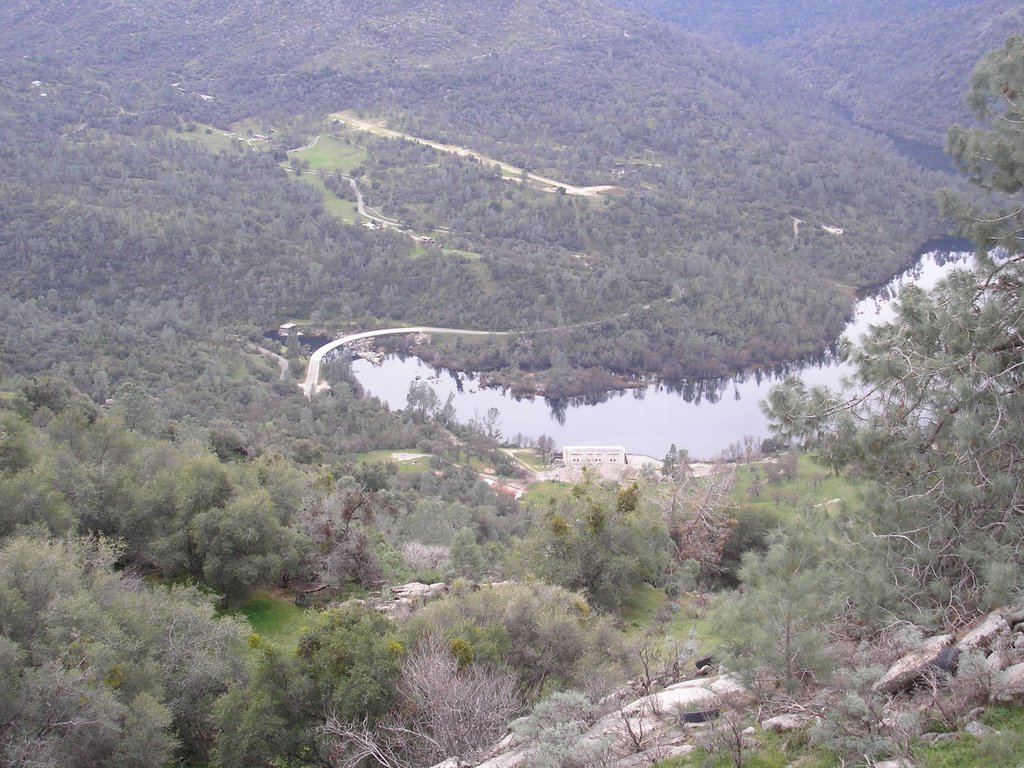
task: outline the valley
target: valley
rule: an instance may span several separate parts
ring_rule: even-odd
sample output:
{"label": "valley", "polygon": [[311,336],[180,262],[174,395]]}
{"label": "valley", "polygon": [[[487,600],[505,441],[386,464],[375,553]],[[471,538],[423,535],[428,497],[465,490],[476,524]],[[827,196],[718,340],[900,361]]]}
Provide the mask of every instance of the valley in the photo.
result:
{"label": "valley", "polygon": [[[808,361],[793,361],[780,369],[755,372],[725,380],[670,382],[633,382],[631,388],[584,397],[563,399],[521,396],[520,389],[490,385],[485,375],[433,367],[416,357],[391,355],[380,362],[354,360],[351,367],[355,377],[370,395],[380,398],[395,410],[406,407],[411,388],[432,388],[439,406],[451,400],[456,418],[465,423],[495,408],[501,417],[496,424],[504,435],[551,436],[558,445],[624,445],[628,452],[661,458],[674,444],[693,459],[712,460],[751,438],[762,441],[770,438],[769,421],[759,405],[772,388],[789,376],[796,376],[809,385],[838,388],[852,370],[833,354]],[[875,325],[893,319],[889,300],[910,284],[929,289],[952,270],[969,266],[969,253],[956,255],[927,254],[910,270],[858,302],[851,322],[842,333],[853,345]],[[312,355],[304,387],[308,386],[317,357],[322,349],[334,349],[369,334],[340,338]],[[428,333],[432,330],[414,328],[377,332],[377,336]],[[421,342],[416,348],[430,348]]]}
{"label": "valley", "polygon": [[[765,78],[753,61],[740,57],[729,63],[699,41],[685,47],[676,31],[623,19],[616,38],[603,20],[601,35],[568,47],[558,43],[494,49],[493,54],[395,66],[384,72],[372,67],[379,99],[366,99],[362,72],[324,54],[324,66],[335,67],[334,87],[354,88],[350,95],[308,90],[322,116],[351,103],[340,119],[296,114],[304,104],[276,105],[277,87],[307,93],[302,73],[285,74],[280,83],[245,81],[247,106],[227,95],[228,81],[175,79],[184,90],[212,97],[181,102],[184,124],[167,136],[208,142],[222,130],[248,137],[249,161],[262,177],[271,158],[301,172],[329,212],[341,222],[365,218],[387,230],[409,229],[404,246],[383,234],[326,233],[320,223],[290,228],[290,251],[317,252],[316,287],[303,303],[274,287],[276,314],[303,316],[315,304],[321,320],[337,327],[408,324],[509,331],[565,327],[562,337],[527,346],[510,338],[436,353],[452,366],[487,371],[510,382],[529,371],[533,389],[554,397],[599,393],[610,382],[639,377],[718,377],[820,353],[834,341],[852,307],[848,289],[880,283],[910,263],[917,244],[944,231],[929,198],[939,180],[901,160],[882,140],[855,129],[807,96],[795,81]],[[266,291],[259,273],[276,260],[270,241],[254,249],[245,289]],[[215,269],[199,280],[209,290],[227,292],[240,278]],[[558,104],[546,84],[552,78],[575,83],[571,108]],[[197,160],[172,160],[161,173],[191,175]],[[329,139],[345,116],[370,129]],[[124,127],[94,140],[132,144],[132,129]],[[34,275],[25,275],[23,295],[50,289]],[[521,178],[524,169],[537,188],[508,186],[503,178]],[[107,242],[121,239],[109,219],[100,224]],[[793,216],[808,222],[796,239],[789,232]],[[711,61],[724,74],[721,81],[703,75]],[[249,314],[242,304],[229,310],[232,323]],[[131,264],[120,278],[142,288]],[[61,99],[58,76],[46,98]],[[307,266],[284,280],[305,282]],[[109,267],[109,258],[97,264],[96,279]],[[741,141],[740,124],[757,134]],[[451,97],[431,100],[438,86]],[[336,283],[322,281],[329,264]],[[394,258],[411,259],[396,272]]]}
{"label": "valley", "polygon": [[1015,765],[1024,761],[1024,489],[1022,186],[1024,18],[1011,0],[693,2],[689,0],[349,0],[165,0],[80,0],[59,4],[0,0],[0,765],[12,768],[667,768]]}

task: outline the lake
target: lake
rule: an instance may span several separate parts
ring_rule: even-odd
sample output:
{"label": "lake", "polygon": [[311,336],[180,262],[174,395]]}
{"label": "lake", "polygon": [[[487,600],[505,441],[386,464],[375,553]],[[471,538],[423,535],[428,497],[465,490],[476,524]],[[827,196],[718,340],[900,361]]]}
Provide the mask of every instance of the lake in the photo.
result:
{"label": "lake", "polygon": [[[500,389],[480,388],[473,374],[437,370],[417,358],[391,355],[378,367],[365,360],[353,360],[352,371],[367,392],[378,397],[394,409],[404,408],[411,382],[430,384],[443,404],[454,393],[453,404],[459,421],[483,420],[490,408],[497,408],[503,437],[551,435],[557,445],[622,445],[630,452],[662,458],[674,444],[694,458],[711,459],[748,435],[760,439],[770,436],[767,419],[761,411],[760,402],[784,374],[749,373],[729,379],[686,383],[682,388],[656,384],[630,391],[605,393],[600,402],[553,401],[542,398],[518,398]],[[892,299],[904,285],[915,283],[928,289],[953,268],[968,264],[971,253],[925,253],[914,268],[897,277],[875,294],[858,302],[854,317],[844,333],[852,341],[858,341],[869,328],[893,317]],[[796,364],[788,371],[810,385],[839,386],[850,368],[845,364],[827,356],[823,362]]]}

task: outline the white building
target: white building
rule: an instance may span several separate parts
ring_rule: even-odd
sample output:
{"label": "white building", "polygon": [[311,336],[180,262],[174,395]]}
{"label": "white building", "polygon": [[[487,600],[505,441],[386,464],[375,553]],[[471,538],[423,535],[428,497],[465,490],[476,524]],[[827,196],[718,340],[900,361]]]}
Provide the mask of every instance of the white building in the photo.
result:
{"label": "white building", "polygon": [[563,465],[567,468],[598,467],[611,467],[624,468],[627,462],[625,448],[621,446],[565,446],[562,450]]}

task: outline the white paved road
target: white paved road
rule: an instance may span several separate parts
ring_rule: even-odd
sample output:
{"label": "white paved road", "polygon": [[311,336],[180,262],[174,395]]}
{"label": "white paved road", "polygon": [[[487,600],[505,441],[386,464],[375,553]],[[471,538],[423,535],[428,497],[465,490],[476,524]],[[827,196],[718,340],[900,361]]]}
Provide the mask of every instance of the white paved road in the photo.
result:
{"label": "white paved road", "polygon": [[376,330],[357,333],[339,338],[315,350],[311,355],[305,379],[301,385],[307,398],[311,398],[316,391],[320,376],[320,369],[324,358],[328,353],[345,345],[359,340],[390,335],[397,335],[413,333],[446,333],[451,334],[495,336],[509,335],[509,332],[489,331],[416,326]]}

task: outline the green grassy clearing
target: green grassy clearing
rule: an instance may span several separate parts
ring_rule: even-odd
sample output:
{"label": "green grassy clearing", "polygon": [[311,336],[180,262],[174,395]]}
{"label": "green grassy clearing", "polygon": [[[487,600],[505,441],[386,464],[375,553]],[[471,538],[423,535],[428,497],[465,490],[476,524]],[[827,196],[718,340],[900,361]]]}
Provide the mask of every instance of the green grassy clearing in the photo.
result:
{"label": "green grassy clearing", "polygon": [[358,215],[356,203],[338,198],[334,193],[330,191],[319,177],[312,175],[305,174],[300,177],[303,182],[316,186],[321,192],[325,209],[333,216],[346,223],[354,223],[364,220]]}
{"label": "green grassy clearing", "polygon": [[321,135],[313,147],[288,152],[290,158],[295,157],[308,162],[311,169],[316,170],[332,171],[339,170],[346,173],[367,160],[367,152],[362,148],[330,135]]}
{"label": "green grassy clearing", "polygon": [[414,449],[396,449],[394,450],[380,450],[367,452],[357,455],[358,463],[392,463],[397,469],[398,474],[417,474],[430,470],[432,457],[428,455],[418,457],[414,459],[403,460],[399,461],[392,458],[393,453],[423,453]]}
{"label": "green grassy clearing", "polygon": [[629,625],[629,631],[638,631],[652,624],[659,609],[666,604],[667,598],[663,591],[648,584],[642,584],[635,592],[631,600],[618,611],[619,616]]}
{"label": "green grassy clearing", "polygon": [[[816,762],[808,763],[803,762],[793,763],[792,756],[785,752],[777,734],[759,730],[755,737],[761,745],[756,751],[748,751],[744,753],[743,768],[782,768],[797,764],[803,768],[825,768],[825,765]],[[653,768],[682,768],[691,766],[695,768],[732,768],[735,764],[731,757],[724,755],[711,756],[703,749],[699,749],[687,756],[658,762]]]}
{"label": "green grassy clearing", "polygon": [[536,471],[542,471],[548,468],[548,465],[544,463],[536,453],[535,449],[510,449],[510,453],[522,464]]}
{"label": "green grassy clearing", "polygon": [[249,134],[258,134],[265,135],[272,134],[272,129],[259,119],[254,117],[250,117],[237,122],[231,125],[231,128],[238,136],[245,137]]}
{"label": "green grassy clearing", "polygon": [[471,468],[479,474],[487,474],[496,477],[498,476],[495,471],[495,467],[489,462],[477,456],[466,453],[466,460],[458,463]]}
{"label": "green grassy clearing", "polygon": [[697,616],[703,613],[694,603],[695,597],[686,595],[676,600],[669,598],[663,590],[649,585],[644,585],[634,592],[632,599],[615,612],[622,622],[625,633],[644,645],[652,646],[667,660],[675,654],[684,654],[681,660],[684,665],[690,665],[697,658],[713,651],[716,645],[706,620]]}
{"label": "green grassy clearing", "polygon": [[[781,513],[785,517],[796,514],[808,503],[813,505],[824,504],[836,499],[842,499],[848,509],[856,507],[860,499],[860,488],[846,478],[832,475],[808,455],[802,454],[797,457],[796,473],[792,480],[769,482],[771,465],[764,463],[737,467],[737,482],[732,491],[732,499],[738,510]],[[752,487],[760,483],[759,491],[755,497]]]}
{"label": "green grassy clearing", "polygon": [[959,768],[966,765],[975,768],[1003,768],[1024,765],[1024,708],[996,707],[981,716],[981,722],[997,730],[997,733],[978,738],[965,735],[956,740],[947,743],[920,747],[914,750],[914,763],[921,768]]}
{"label": "green grassy clearing", "polygon": [[[244,135],[226,136],[221,129],[202,124],[196,124],[195,131],[167,129],[167,137],[196,142],[215,152],[237,150],[239,140]],[[249,151],[247,145],[245,151]]]}
{"label": "green grassy clearing", "polygon": [[398,469],[398,474],[402,475],[423,473],[431,470],[431,461],[432,457],[427,456],[411,460],[395,462]]}
{"label": "green grassy clearing", "polygon": [[698,596],[688,594],[680,597],[675,611],[672,615],[666,630],[666,635],[678,641],[686,640],[692,636],[698,647],[697,653],[704,654],[712,651],[716,643],[716,639],[711,630],[709,621],[704,617],[705,609]]}
{"label": "green grassy clearing", "polygon": [[[813,756],[802,757],[794,763],[791,756],[777,744],[758,749],[755,753],[746,754],[743,763],[744,768],[824,768],[838,768],[839,764],[828,757],[820,758]],[[735,764],[732,758],[724,755],[710,756],[703,749],[699,749],[687,757],[658,762],[653,768],[733,768]],[[764,733],[758,732],[755,738],[762,738]]]}
{"label": "green grassy clearing", "polygon": [[239,609],[238,613],[246,617],[254,631],[275,648],[283,651],[294,650],[307,624],[308,612],[304,609],[297,606],[291,601],[264,593],[260,593],[248,599]]}
{"label": "green grassy clearing", "polygon": [[[1005,768],[1024,765],[1024,708],[995,707],[980,718],[983,723],[996,729],[998,733],[978,738],[965,735],[946,743],[934,745],[920,745],[912,749],[913,755],[909,764],[922,768]],[[838,768],[847,764],[840,757],[823,750],[809,747],[804,751],[785,749],[779,735],[760,731],[755,735],[761,746],[757,750],[746,753],[744,764],[747,768],[782,768],[787,765],[802,768]],[[662,761],[655,764],[655,768],[730,768],[735,764],[726,755],[710,756],[703,750],[698,750],[689,756]]]}
{"label": "green grassy clearing", "polygon": [[543,481],[536,483],[530,484],[524,493],[522,501],[533,505],[540,509],[545,509],[570,493],[572,485],[556,481]]}

